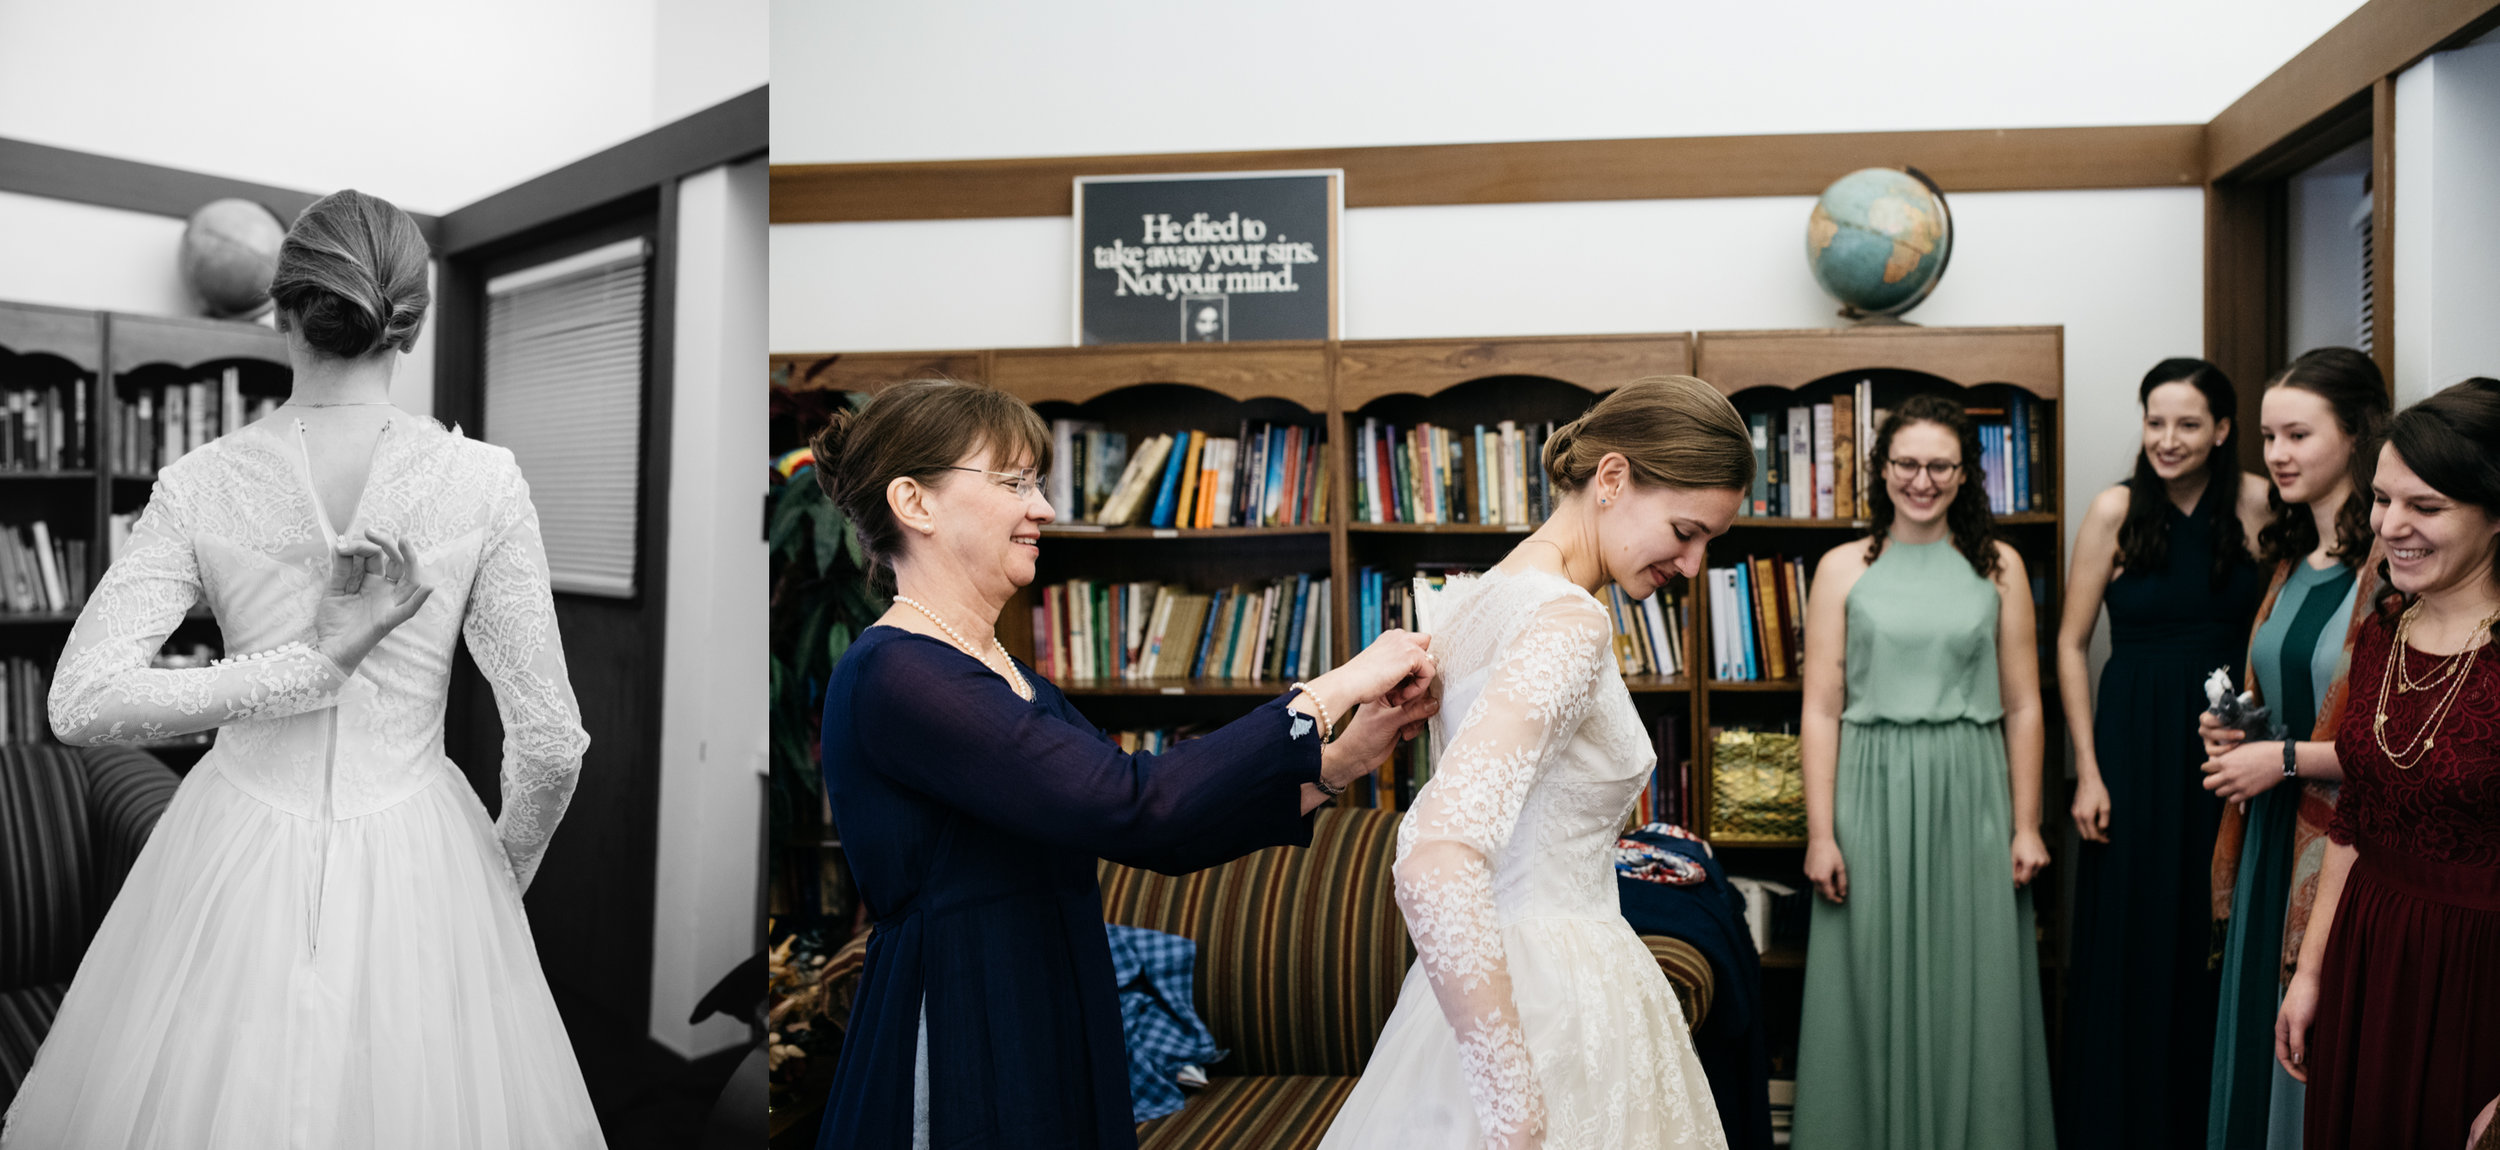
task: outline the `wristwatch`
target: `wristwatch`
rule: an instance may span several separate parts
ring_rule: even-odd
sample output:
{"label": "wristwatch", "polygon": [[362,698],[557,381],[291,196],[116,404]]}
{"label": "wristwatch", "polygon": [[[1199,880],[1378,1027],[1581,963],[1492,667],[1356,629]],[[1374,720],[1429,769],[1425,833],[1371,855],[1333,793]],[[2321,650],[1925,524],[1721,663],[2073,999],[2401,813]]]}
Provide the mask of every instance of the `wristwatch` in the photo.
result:
{"label": "wristwatch", "polygon": [[2297,779],[2296,742],[2287,738],[2283,743],[2283,775],[2286,780]]}

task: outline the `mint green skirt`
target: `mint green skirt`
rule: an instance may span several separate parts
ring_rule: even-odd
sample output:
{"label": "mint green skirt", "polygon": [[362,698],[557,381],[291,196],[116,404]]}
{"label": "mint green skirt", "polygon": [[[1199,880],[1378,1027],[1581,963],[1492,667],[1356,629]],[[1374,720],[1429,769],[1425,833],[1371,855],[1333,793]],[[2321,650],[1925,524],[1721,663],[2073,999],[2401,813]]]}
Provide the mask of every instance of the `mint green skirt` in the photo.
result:
{"label": "mint green skirt", "polygon": [[1844,906],[1815,898],[1805,979],[1793,1143],[1800,1150],[2054,1150],[2055,1140],[2031,895],[2011,883],[2010,794],[2002,723],[1842,724],[1834,817],[1850,887]]}

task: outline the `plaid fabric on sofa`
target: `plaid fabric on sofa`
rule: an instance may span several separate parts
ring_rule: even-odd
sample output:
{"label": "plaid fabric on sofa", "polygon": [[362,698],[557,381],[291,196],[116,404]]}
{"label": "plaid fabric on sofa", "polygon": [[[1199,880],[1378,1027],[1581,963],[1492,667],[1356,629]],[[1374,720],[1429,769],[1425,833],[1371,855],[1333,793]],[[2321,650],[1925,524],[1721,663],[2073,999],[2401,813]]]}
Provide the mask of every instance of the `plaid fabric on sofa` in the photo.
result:
{"label": "plaid fabric on sofa", "polygon": [[[1210,1068],[1211,1086],[1193,1093],[1181,1111],[1139,1126],[1140,1150],[1312,1150],[1353,1088],[1393,1008],[1414,953],[1394,897],[1391,877],[1397,812],[1332,807],[1320,811],[1308,849],[1274,848],[1193,875],[1174,877],[1103,862],[1098,865],[1106,921],[1182,935],[1198,942],[1195,1007],[1230,1057]],[[1697,950],[1678,940],[1645,936],[1694,1027],[1705,1017],[1711,995],[1710,966]],[[845,1002],[864,955],[864,935],[839,951],[826,971],[837,1001]]]}
{"label": "plaid fabric on sofa", "polygon": [[178,786],[180,778],[151,754],[130,748],[72,748],[53,745],[0,745],[0,1111],[6,1108],[32,1062],[94,932]]}

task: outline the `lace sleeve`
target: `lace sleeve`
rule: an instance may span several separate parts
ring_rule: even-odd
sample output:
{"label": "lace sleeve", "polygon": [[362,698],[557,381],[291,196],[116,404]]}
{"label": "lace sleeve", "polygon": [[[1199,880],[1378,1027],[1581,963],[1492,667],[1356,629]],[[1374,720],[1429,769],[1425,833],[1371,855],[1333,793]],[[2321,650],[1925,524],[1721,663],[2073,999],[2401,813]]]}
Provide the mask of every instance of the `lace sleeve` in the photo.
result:
{"label": "lace sleeve", "polygon": [[1609,625],[1601,608],[1580,597],[1560,597],[1544,603],[1502,649],[1485,688],[1448,742],[1436,771],[1400,828],[1394,875],[1397,898],[1443,1013],[1454,1029],[1475,1110],[1490,1147],[1524,1146],[1541,1131],[1545,1115],[1542,1093],[1515,1007],[1492,887],[1492,862],[1500,856],[1545,756],[1567,738],[1587,709],[1594,679],[1609,651]]}
{"label": "lace sleeve", "polygon": [[525,892],[574,791],[588,739],[570,683],[554,614],[547,564],[536,514],[517,470],[489,528],[472,588],[463,632],[472,657],[492,686],[505,732],[501,779],[501,808],[495,827],[518,886]]}
{"label": "lace sleeve", "polygon": [[204,668],[160,669],[150,667],[155,654],[201,595],[201,582],[179,485],[168,474],[135,524],[123,554],[113,562],[80,615],[61,658],[48,699],[50,724],[56,737],[68,744],[142,743],[254,719],[277,718],[332,706],[347,678],[330,659],[307,646],[291,644],[264,652],[232,652],[237,658]]}

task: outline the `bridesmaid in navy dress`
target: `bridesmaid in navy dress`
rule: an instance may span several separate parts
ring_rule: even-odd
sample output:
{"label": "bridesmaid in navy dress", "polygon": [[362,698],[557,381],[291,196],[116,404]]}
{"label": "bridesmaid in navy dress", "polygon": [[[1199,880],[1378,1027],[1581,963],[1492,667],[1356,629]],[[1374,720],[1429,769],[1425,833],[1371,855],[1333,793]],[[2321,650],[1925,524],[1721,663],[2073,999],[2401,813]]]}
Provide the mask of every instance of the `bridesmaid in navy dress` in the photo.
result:
{"label": "bridesmaid in navy dress", "polygon": [[986,386],[932,379],[893,386],[857,413],[842,412],[814,443],[818,479],[896,585],[895,607],[848,648],[827,686],[821,758],[833,816],[874,924],[819,1142],[820,1148],[1005,1147],[1127,1149],[1135,1144],[1125,1048],[1096,878],[1098,856],[1170,873],[1207,867],[1270,846],[1308,844],[1308,813],[1376,764],[1438,708],[1426,638],[1393,630],[1352,660],[1209,734],[1157,755],[1125,753],[994,638],[1004,602],[1033,578],[1041,527],[1053,517],[1036,478],[1047,468],[1048,431],[1028,406]]}
{"label": "bridesmaid in navy dress", "polygon": [[[2202,787],[2203,749],[2194,731],[2205,677],[2217,667],[2238,668],[2262,587],[2247,546],[2248,521],[2262,516],[2267,483],[2236,466],[2232,422],[2237,393],[2219,368],[2201,359],[2173,358],[2156,365],[2142,380],[2143,442],[2132,478],[2096,497],[2079,532],[2059,634],[2060,685],[2076,747],[2078,778],[2071,813],[2082,841],[2077,882],[2061,1114],[2068,1148],[2201,1145],[2207,1120],[2210,1045],[2218,983],[2207,962],[2211,944],[2209,871],[2222,803]],[[2087,647],[2104,604],[2111,619],[2111,652],[2102,672],[2096,709],[2087,690]]]}

